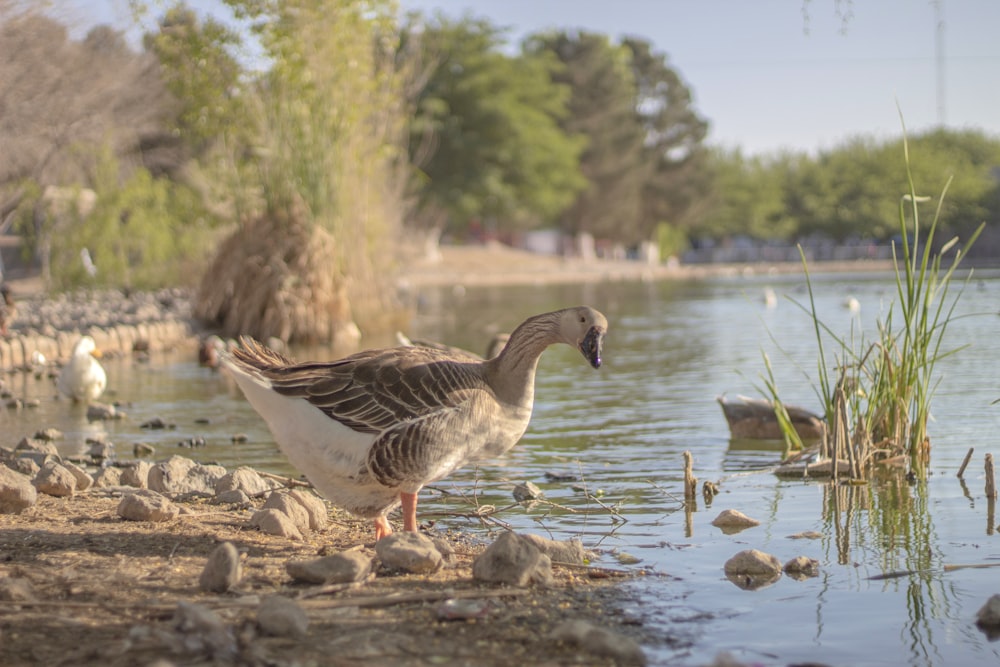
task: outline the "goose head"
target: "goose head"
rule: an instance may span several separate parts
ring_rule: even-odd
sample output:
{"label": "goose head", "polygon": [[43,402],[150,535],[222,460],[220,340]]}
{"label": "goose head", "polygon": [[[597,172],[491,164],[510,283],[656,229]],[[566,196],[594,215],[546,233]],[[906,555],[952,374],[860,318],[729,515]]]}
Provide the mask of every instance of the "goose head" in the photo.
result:
{"label": "goose head", "polygon": [[596,369],[600,367],[602,361],[601,357],[604,337],[607,331],[608,323],[604,315],[589,306],[581,306],[564,311],[561,319],[560,326],[564,342],[577,348],[592,367]]}

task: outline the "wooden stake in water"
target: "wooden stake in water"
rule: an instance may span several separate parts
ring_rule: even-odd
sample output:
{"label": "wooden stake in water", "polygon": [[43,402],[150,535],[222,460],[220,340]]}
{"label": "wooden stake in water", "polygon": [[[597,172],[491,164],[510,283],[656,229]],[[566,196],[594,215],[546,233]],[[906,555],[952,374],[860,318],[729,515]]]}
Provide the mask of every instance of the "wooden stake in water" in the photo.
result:
{"label": "wooden stake in water", "polygon": [[684,487],[685,499],[689,502],[695,502],[697,493],[697,479],[693,473],[693,458],[690,450],[683,453],[685,463],[684,474]]}
{"label": "wooden stake in water", "polygon": [[974,447],[970,447],[958,471],[957,476],[960,478],[962,478],[967,467],[971,460],[974,451]]}
{"label": "wooden stake in water", "polygon": [[985,490],[987,498],[996,499],[997,497],[997,490],[995,482],[994,470],[994,466],[992,454],[988,453],[985,456],[985,465],[986,481]]}

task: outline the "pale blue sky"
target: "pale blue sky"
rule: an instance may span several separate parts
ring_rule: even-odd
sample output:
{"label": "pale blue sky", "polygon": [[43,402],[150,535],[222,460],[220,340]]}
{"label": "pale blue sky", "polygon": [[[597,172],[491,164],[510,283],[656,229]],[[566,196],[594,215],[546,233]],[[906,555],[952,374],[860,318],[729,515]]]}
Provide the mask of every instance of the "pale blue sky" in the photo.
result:
{"label": "pale blue sky", "polygon": [[[633,35],[648,39],[668,60],[692,89],[697,110],[711,122],[709,142],[755,153],[789,149],[812,151],[832,147],[853,135],[898,136],[900,129],[897,101],[911,133],[937,125],[942,104],[945,124],[952,128],[979,128],[1000,137],[1000,0],[939,0],[944,21],[944,96],[939,98],[935,35],[938,20],[934,2],[926,0],[602,0],[400,0],[403,10],[441,11],[455,18],[470,13],[510,28],[514,42],[530,32],[548,29],[582,29],[614,36]],[[127,16],[124,0],[73,0],[93,20],[106,21]],[[191,5],[217,12],[223,6],[220,0],[188,0]],[[845,22],[837,9],[851,13]]]}

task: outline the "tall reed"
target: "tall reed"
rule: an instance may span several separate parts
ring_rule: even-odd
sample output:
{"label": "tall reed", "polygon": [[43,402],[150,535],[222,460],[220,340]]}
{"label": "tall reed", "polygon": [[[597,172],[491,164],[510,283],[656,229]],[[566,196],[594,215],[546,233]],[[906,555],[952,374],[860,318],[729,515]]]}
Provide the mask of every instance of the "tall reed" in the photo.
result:
{"label": "tall reed", "polygon": [[[919,467],[929,447],[927,428],[932,398],[941,378],[934,374],[937,362],[965,347],[945,348],[945,335],[968,277],[953,296],[948,296],[957,268],[985,225],[980,225],[962,249],[956,236],[935,251],[935,238],[950,180],[943,189],[930,224],[922,230],[919,206],[932,198],[918,196],[910,168],[910,155],[904,132],[904,160],[909,190],[899,198],[900,247],[893,246],[897,295],[885,316],[877,321],[876,338],[870,342],[852,327],[849,338],[837,334],[819,318],[804,251],[799,249],[807,284],[808,306],[792,300],[811,317],[818,348],[816,392],[823,406],[827,427],[821,446],[821,454],[832,459],[834,477],[843,472],[854,478],[865,476],[875,458],[909,455],[911,464]],[[773,401],[778,420],[788,443],[801,445],[779,397],[770,361],[765,355],[765,386]],[[828,361],[825,339],[832,341],[833,364]],[[945,256],[953,252],[949,266],[945,264]]]}

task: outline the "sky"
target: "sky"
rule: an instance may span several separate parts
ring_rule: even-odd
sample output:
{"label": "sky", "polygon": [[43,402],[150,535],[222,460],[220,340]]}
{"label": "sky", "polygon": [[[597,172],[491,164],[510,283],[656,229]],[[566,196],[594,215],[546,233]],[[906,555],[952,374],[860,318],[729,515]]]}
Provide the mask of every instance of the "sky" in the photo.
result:
{"label": "sky", "polygon": [[[691,88],[695,108],[710,124],[708,144],[741,149],[748,154],[767,154],[785,150],[814,152],[835,147],[854,136],[884,138],[900,136],[903,121],[911,134],[943,124],[952,129],[978,128],[1000,138],[1000,0],[689,0],[400,0],[402,10],[439,11],[454,19],[468,14],[507,28],[514,46],[527,34],[550,29],[583,30],[607,34],[617,39],[627,35],[647,39]],[[125,0],[73,0],[89,22],[115,22],[127,17]],[[216,14],[224,11],[221,0],[188,0],[189,5]]]}

